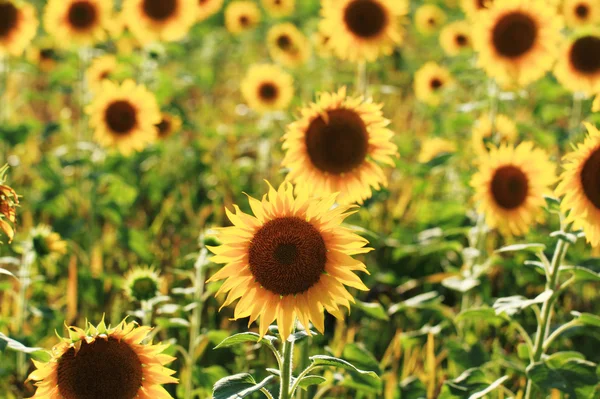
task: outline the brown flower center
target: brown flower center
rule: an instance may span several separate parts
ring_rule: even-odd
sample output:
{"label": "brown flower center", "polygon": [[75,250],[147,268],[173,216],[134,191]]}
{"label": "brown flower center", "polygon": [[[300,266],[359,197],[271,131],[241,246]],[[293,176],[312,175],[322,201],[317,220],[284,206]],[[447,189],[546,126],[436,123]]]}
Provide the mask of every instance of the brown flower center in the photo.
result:
{"label": "brown flower center", "polygon": [[41,49],[39,52],[40,59],[45,60],[51,60],[56,58],[56,54],[54,50],[52,49]]}
{"label": "brown flower center", "polygon": [[109,128],[118,135],[125,135],[131,131],[137,124],[137,111],[131,103],[123,100],[118,100],[109,105],[105,112],[105,121]]}
{"label": "brown flower center", "polygon": [[264,83],[259,86],[258,94],[260,98],[264,101],[268,102],[272,102],[277,99],[279,91],[278,87],[274,84],[270,82],[266,82],[268,83]]}
{"label": "brown flower center", "polygon": [[172,17],[177,10],[178,2],[177,0],[143,0],[143,10],[146,15],[152,19],[158,21],[163,22],[168,19]]}
{"label": "brown flower center", "polygon": [[476,5],[476,8],[479,10],[483,9],[488,7],[492,0],[477,0],[475,1]]}
{"label": "brown flower center", "polygon": [[597,148],[588,158],[585,162],[580,174],[581,183],[585,194],[588,200],[598,209],[600,209],[600,148]]}
{"label": "brown flower center", "polygon": [[0,37],[4,37],[9,36],[18,23],[19,17],[19,12],[15,5],[10,2],[5,3],[0,3]]}
{"label": "brown flower center", "polygon": [[133,349],[127,344],[114,338],[97,338],[91,343],[87,343],[84,339],[78,352],[73,348],[65,352],[58,362],[57,381],[60,394],[66,399],[103,399],[107,398],[120,399],[130,399],[135,398],[142,384],[143,378],[143,370],[141,361]]}
{"label": "brown flower center", "polygon": [[570,63],[577,71],[588,74],[594,74],[600,72],[600,37],[594,36],[585,36],[576,40],[571,47],[569,55]]}
{"label": "brown flower center", "polygon": [[89,2],[84,0],[75,2],[71,5],[68,11],[68,20],[71,26],[78,30],[86,30],[92,27],[97,21],[98,15],[98,11],[95,5]]}
{"label": "brown flower center", "polygon": [[465,35],[461,34],[458,34],[455,38],[456,43],[458,46],[463,47],[467,45],[468,43],[468,39]]}
{"label": "brown flower center", "polygon": [[160,123],[156,125],[158,132],[159,137],[165,137],[170,133],[171,129],[171,122],[168,118],[163,118]]}
{"label": "brown flower center", "polygon": [[372,38],[378,36],[384,30],[388,23],[388,18],[385,10],[379,2],[372,0],[353,0],[346,8],[344,14],[344,21],[349,30],[356,35],[362,38]]}
{"label": "brown flower center", "polygon": [[535,21],[527,14],[520,12],[512,12],[502,17],[496,24],[493,30],[492,37],[493,46],[500,55],[507,58],[517,58],[525,54],[532,49],[535,44],[538,33],[538,27]]}
{"label": "brown flower center", "polygon": [[291,49],[293,44],[292,39],[287,34],[283,34],[279,36],[278,35],[276,43],[277,43],[278,48],[282,50],[287,51]]}
{"label": "brown flower center", "polygon": [[349,172],[363,163],[368,153],[368,132],[365,124],[361,117],[354,111],[347,109],[334,109],[326,112],[327,117],[319,116],[311,121],[306,133],[306,146],[308,155],[313,165],[320,170],[327,173],[340,174]]}
{"label": "brown flower center", "polygon": [[239,22],[241,26],[246,27],[249,25],[250,25],[250,20],[247,15],[243,15],[239,17]]}
{"label": "brown flower center", "polygon": [[435,78],[430,81],[430,86],[433,90],[437,90],[441,88],[443,85],[443,83],[440,79],[436,78]]}
{"label": "brown flower center", "polygon": [[588,17],[589,13],[589,9],[587,5],[585,4],[580,4],[576,6],[575,10],[575,14],[581,19],[585,19]]}
{"label": "brown flower center", "polygon": [[306,291],[319,281],[321,276],[325,269],[327,248],[319,231],[310,223],[297,217],[282,217],[267,222],[257,231],[252,239],[249,250],[249,261],[250,269],[257,282],[266,289],[282,296],[299,294]]}
{"label": "brown flower center", "polygon": [[491,183],[491,191],[494,199],[497,205],[507,210],[511,210],[517,208],[523,204],[527,198],[529,186],[528,179],[521,169],[515,166],[509,165],[498,168],[495,173]]}

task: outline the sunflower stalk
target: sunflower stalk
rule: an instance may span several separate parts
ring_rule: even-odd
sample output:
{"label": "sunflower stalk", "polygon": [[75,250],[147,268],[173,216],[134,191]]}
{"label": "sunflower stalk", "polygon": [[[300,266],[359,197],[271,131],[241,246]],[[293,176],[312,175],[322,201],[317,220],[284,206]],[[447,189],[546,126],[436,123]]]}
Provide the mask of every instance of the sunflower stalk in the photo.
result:
{"label": "sunflower stalk", "polygon": [[282,353],[283,357],[283,361],[281,365],[280,376],[280,394],[279,399],[290,399],[293,392],[290,388],[292,368],[294,344],[293,341],[286,339],[283,343]]}
{"label": "sunflower stalk", "polygon": [[[36,258],[33,246],[32,245],[27,247],[23,255],[20,263],[17,277],[18,277],[20,283],[17,306],[17,312],[15,316],[15,324],[17,336],[21,337],[24,333],[24,325],[27,318],[28,304],[27,292],[31,284],[32,279],[31,272],[31,268]],[[20,350],[17,354],[17,375],[20,380],[26,375],[27,369],[26,354]]]}
{"label": "sunflower stalk", "polygon": [[357,68],[356,87],[357,93],[365,98],[367,97],[368,93],[368,78],[367,65],[365,59],[358,62]]}

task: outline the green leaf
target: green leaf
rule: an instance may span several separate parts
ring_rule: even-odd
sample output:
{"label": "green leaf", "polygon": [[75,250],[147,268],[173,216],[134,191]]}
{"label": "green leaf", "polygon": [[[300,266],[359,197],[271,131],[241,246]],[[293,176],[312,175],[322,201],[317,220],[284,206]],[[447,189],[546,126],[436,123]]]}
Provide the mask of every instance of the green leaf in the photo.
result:
{"label": "green leaf", "polygon": [[554,238],[557,237],[563,240],[572,244],[575,244],[577,241],[577,237],[575,234],[569,233],[562,231],[555,231],[550,234],[550,236]]}
{"label": "green leaf", "polygon": [[455,322],[459,322],[463,320],[468,320],[483,321],[493,325],[497,327],[508,321],[507,317],[505,315],[499,314],[492,308],[477,308],[473,309],[468,309],[463,311],[455,318]]}
{"label": "green leaf", "polygon": [[560,269],[561,272],[570,272],[574,278],[576,282],[593,281],[600,281],[600,273],[597,273],[594,271],[585,267],[579,266],[562,266]]}
{"label": "green leaf", "polygon": [[473,393],[478,392],[489,385],[487,382],[484,372],[478,368],[471,368],[462,373],[461,375],[454,379],[446,382],[445,383],[449,388],[452,394],[461,397]]}
{"label": "green leaf", "polygon": [[571,352],[563,352],[551,356],[546,359],[529,366],[527,369],[527,376],[539,387],[545,391],[552,389],[557,389],[570,395],[570,397],[577,398],[589,397],[593,391],[595,386],[600,382],[596,370],[597,364],[581,359],[579,354]]}
{"label": "green leaf", "polygon": [[327,379],[323,377],[315,375],[306,375],[299,381],[298,386],[306,391],[310,386],[314,385],[318,385],[322,383],[327,381]]}
{"label": "green leaf", "polygon": [[10,276],[18,280],[18,279],[14,274],[7,270],[3,268],[0,268],[0,276],[1,274]]}
{"label": "green leaf", "polygon": [[510,378],[507,376],[503,376],[495,381],[491,384],[485,389],[469,396],[469,399],[480,399],[487,395],[489,393],[493,391]]}
{"label": "green leaf", "polygon": [[389,317],[386,312],[386,311],[380,303],[376,302],[371,303],[363,302],[359,300],[355,300],[354,306],[358,308],[368,315],[376,319],[384,321],[388,321]]}
{"label": "green leaf", "polygon": [[366,349],[363,345],[354,343],[348,343],[344,348],[342,356],[348,361],[353,364],[363,369],[372,370],[378,373],[380,372],[379,363],[373,354]]}
{"label": "green leaf", "polygon": [[[290,335],[287,339],[288,342],[292,342],[296,343],[301,341],[305,339],[310,336],[305,330],[301,330],[294,333]],[[312,331],[311,331],[313,336],[317,334],[316,332]]]}
{"label": "green leaf", "polygon": [[531,357],[529,357],[530,353],[529,346],[525,343],[519,343],[517,346],[517,352],[519,359],[523,360],[527,360]]}
{"label": "green leaf", "polygon": [[558,198],[551,196],[547,195],[543,195],[546,202],[546,207],[550,210],[559,211],[560,209],[560,201]]}
{"label": "green leaf", "polygon": [[523,251],[538,252],[542,251],[547,247],[543,244],[539,243],[533,243],[529,244],[518,244],[506,246],[499,249],[494,252],[498,253],[513,252],[519,251]]}
{"label": "green leaf", "polygon": [[275,336],[266,335],[261,339],[259,334],[251,332],[244,332],[226,338],[216,346],[213,348],[216,349],[228,347],[244,343],[252,342],[256,343],[259,342],[271,346],[278,340]]}
{"label": "green leaf", "polygon": [[51,358],[51,354],[42,348],[36,347],[32,348],[28,347],[17,341],[9,337],[2,333],[0,333],[0,352],[4,351],[4,349],[9,349],[11,350],[28,354],[35,358],[37,360],[45,362],[49,361]]}
{"label": "green leaf", "polygon": [[269,376],[261,382],[257,384],[253,377],[249,374],[245,373],[241,373],[223,378],[215,383],[213,390],[213,399],[241,399],[265,387],[275,376]]}
{"label": "green leaf", "polygon": [[593,314],[587,313],[572,312],[571,314],[576,317],[577,317],[578,322],[579,321],[585,325],[600,328],[600,317]]}
{"label": "green leaf", "polygon": [[316,355],[311,357],[310,358],[313,366],[323,367],[330,366],[344,369],[353,371],[359,374],[371,377],[378,380],[379,376],[375,372],[371,371],[367,371],[361,370],[356,367],[347,361],[335,357],[323,355]]}
{"label": "green leaf", "polygon": [[524,309],[536,304],[540,304],[544,302],[553,295],[553,290],[546,290],[533,299],[528,299],[519,295],[515,296],[506,297],[497,299],[493,306],[493,307],[497,314],[501,314],[504,313],[511,316],[519,312]]}
{"label": "green leaf", "polygon": [[442,281],[442,285],[450,289],[461,293],[465,293],[476,287],[480,284],[480,280],[470,277],[465,278],[456,276],[451,277],[447,278]]}
{"label": "green leaf", "polygon": [[430,304],[434,302],[439,304],[442,300],[444,298],[440,296],[438,292],[432,291],[422,294],[421,294],[397,304],[390,306],[388,310],[388,314],[391,315],[408,308],[420,308],[426,304]]}

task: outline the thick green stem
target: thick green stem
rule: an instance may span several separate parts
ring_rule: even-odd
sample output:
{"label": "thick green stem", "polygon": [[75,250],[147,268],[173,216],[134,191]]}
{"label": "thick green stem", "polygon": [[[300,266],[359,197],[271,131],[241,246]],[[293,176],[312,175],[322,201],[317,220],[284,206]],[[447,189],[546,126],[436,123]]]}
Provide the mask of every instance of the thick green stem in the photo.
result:
{"label": "thick green stem", "polygon": [[290,386],[292,367],[292,360],[293,354],[294,344],[286,339],[283,343],[283,361],[280,372],[280,392],[279,399],[290,399]]}
{"label": "thick green stem", "polygon": [[[309,352],[311,341],[310,337],[305,340],[302,346],[301,358],[299,366],[301,370],[305,370],[302,373],[308,372],[309,368],[308,362],[310,353]],[[297,397],[299,399],[308,399],[308,392],[304,390],[300,389],[298,392]],[[292,395],[294,392],[296,387],[300,380],[300,375],[292,388]]]}
{"label": "thick green stem", "polygon": [[[32,248],[25,252],[22,258],[18,275],[20,285],[18,299],[17,313],[15,316],[15,323],[17,334],[19,338],[23,335],[24,326],[27,316],[27,292],[31,282],[31,266],[36,258]],[[17,375],[20,380],[25,376],[27,370],[26,355],[24,352],[17,352]]]}

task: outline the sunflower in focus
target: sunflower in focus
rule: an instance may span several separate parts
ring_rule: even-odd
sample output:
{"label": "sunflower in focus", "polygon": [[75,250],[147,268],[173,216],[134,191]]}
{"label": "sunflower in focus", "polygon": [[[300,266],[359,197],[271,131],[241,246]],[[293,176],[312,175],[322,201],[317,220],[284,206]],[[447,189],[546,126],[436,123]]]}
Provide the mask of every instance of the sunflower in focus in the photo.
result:
{"label": "sunflower in focus", "polygon": [[399,19],[408,12],[407,2],[403,0],[323,0],[322,5],[322,19],[319,26],[319,30],[330,38],[330,46],[339,58],[354,61],[373,61],[382,55],[387,55],[391,54],[395,46],[401,44],[403,37]]}
{"label": "sunflower in focus", "polygon": [[44,24],[46,31],[54,37],[57,43],[84,45],[90,45],[100,41],[105,40],[107,36],[106,31],[109,27],[109,23],[112,10],[112,3],[102,0],[49,0],[45,8],[44,19]]}
{"label": "sunflower in focus", "polygon": [[564,0],[562,8],[562,13],[564,17],[566,24],[571,27],[579,27],[579,26],[596,24],[600,22],[600,3],[596,0]]}
{"label": "sunflower in focus", "polygon": [[104,55],[106,56],[99,57],[93,60],[86,73],[86,78],[90,89],[94,92],[98,92],[102,87],[102,83],[106,80],[110,80],[112,76],[111,75],[117,68],[118,63],[116,57],[112,55]]}
{"label": "sunflower in focus", "polygon": [[441,30],[439,40],[440,40],[440,44],[445,53],[450,56],[455,56],[467,50],[472,49],[471,31],[470,24],[465,21],[458,21],[447,25]]}
{"label": "sunflower in focus", "polygon": [[237,0],[228,4],[225,10],[225,25],[228,31],[234,34],[238,34],[255,28],[260,23],[261,15],[259,8],[254,2],[246,0]]}
{"label": "sunflower in focus", "polygon": [[256,111],[261,112],[265,112],[283,110],[289,106],[294,94],[293,80],[292,76],[276,65],[261,64],[263,65],[252,65],[241,83],[241,91],[243,96],[250,107]]}
{"label": "sunflower in focus", "polygon": [[33,228],[30,234],[30,241],[33,249],[37,257],[41,259],[48,258],[55,258],[67,253],[67,243],[62,239],[58,233],[52,231],[50,226],[41,224]]}
{"label": "sunflower in focus", "polygon": [[282,64],[288,67],[293,68],[303,64],[307,61],[310,55],[310,48],[308,40],[300,30],[296,26],[291,23],[283,23],[272,26],[267,33],[267,44],[271,58],[277,62]]}
{"label": "sunflower in focus", "polygon": [[0,166],[0,228],[8,238],[10,243],[12,240],[15,232],[14,228],[16,221],[16,209],[19,205],[19,197],[15,190],[6,184],[6,174],[8,169],[8,165]]}
{"label": "sunflower in focus", "polygon": [[159,139],[164,140],[181,130],[182,124],[181,118],[175,115],[169,113],[163,112],[161,117],[161,121],[155,125],[157,130],[157,134]]}
{"label": "sunflower in focus", "polygon": [[590,95],[600,92],[600,30],[596,30],[586,32],[573,39],[565,46],[563,51],[555,68],[554,73],[558,81],[566,88],[574,92],[582,92]]}
{"label": "sunflower in focus", "polygon": [[129,299],[141,302],[144,301],[148,301],[156,297],[160,294],[160,288],[162,283],[162,279],[158,272],[152,268],[148,267],[133,267],[125,276],[124,291]]}
{"label": "sunflower in focus", "polygon": [[418,162],[423,163],[427,163],[442,155],[456,152],[456,145],[452,141],[437,137],[428,139],[422,143],[421,150],[418,157]]}
{"label": "sunflower in focus", "polygon": [[288,16],[294,13],[295,5],[296,0],[260,0],[265,10],[272,16],[278,18]]}
{"label": "sunflower in focus", "polygon": [[217,13],[222,9],[225,0],[196,0],[197,6],[197,21],[202,21],[207,19]]}
{"label": "sunflower in focus", "polygon": [[473,26],[473,36],[474,46],[479,55],[478,63],[486,71],[489,76],[497,78],[503,84],[525,85],[536,80],[545,74],[552,66],[561,41],[561,32],[562,24],[561,20],[554,10],[541,0],[504,0],[494,2],[492,7],[487,11],[481,13]]}
{"label": "sunflower in focus", "polygon": [[415,73],[414,82],[414,89],[416,98],[421,101],[432,106],[438,106],[441,100],[441,95],[445,89],[452,85],[453,80],[448,70],[434,62],[429,62],[424,65]]}
{"label": "sunflower in focus", "polygon": [[301,189],[313,193],[339,193],[338,202],[342,204],[361,203],[372,196],[372,188],[378,190],[388,182],[380,163],[394,167],[393,156],[397,156],[397,147],[391,140],[395,133],[387,128],[389,121],[383,117],[381,104],[374,104],[371,100],[366,101],[361,97],[346,97],[346,88],[342,88],[336,93],[321,93],[316,104],[311,104],[300,111],[301,118],[289,125],[284,136],[283,148],[286,152],[282,165],[290,170],[288,178]]}
{"label": "sunflower in focus", "polygon": [[20,56],[28,46],[36,35],[38,26],[38,22],[35,9],[33,6],[26,3],[19,3],[12,1],[0,2],[0,57],[4,53],[15,56]]}
{"label": "sunflower in focus", "polygon": [[518,133],[516,123],[507,116],[502,114],[497,114],[494,118],[493,124],[488,115],[481,116],[474,124],[471,137],[473,147],[476,153],[480,155],[484,155],[488,153],[487,146],[490,143],[494,144],[507,143],[513,143],[517,138]]}
{"label": "sunflower in focus", "polygon": [[588,133],[583,143],[578,144],[571,153],[567,154],[563,159],[564,171],[560,177],[560,182],[556,189],[557,195],[564,196],[561,202],[561,210],[567,215],[566,222],[573,222],[574,229],[583,229],[585,233],[587,242],[596,248],[600,243],[600,186],[598,182],[600,178],[600,131],[591,124],[585,123]]}
{"label": "sunflower in focus", "polygon": [[445,23],[446,19],[446,15],[442,9],[435,5],[431,4],[426,4],[421,6],[416,10],[415,15],[415,26],[418,31],[424,34],[430,34],[434,33]]}
{"label": "sunflower in focus", "polygon": [[493,0],[461,0],[461,6],[463,10],[469,18],[476,18],[480,11],[486,10],[488,8],[493,4]]}
{"label": "sunflower in focus", "polygon": [[94,136],[98,142],[109,147],[115,147],[125,155],[135,150],[140,150],[157,139],[157,131],[156,126],[161,120],[160,111],[154,95],[143,86],[137,85],[131,80],[127,80],[121,86],[109,81],[103,81],[101,89],[88,108],[87,111],[90,116],[90,124],[95,130]]}
{"label": "sunflower in focus", "polygon": [[188,32],[192,25],[196,22],[197,10],[196,0],[125,0],[123,7],[123,14],[129,28],[133,34],[140,42],[145,43],[153,41],[174,41],[181,40]]}
{"label": "sunflower in focus", "polygon": [[339,206],[332,209],[337,195],[330,194],[322,198],[309,197],[309,192],[299,188],[295,197],[293,185],[284,182],[277,191],[269,185],[269,193],[260,200],[248,197],[254,216],[242,212],[238,206],[234,206],[235,213],[225,210],[233,226],[220,229],[218,237],[223,244],[217,247],[208,247],[215,255],[211,260],[226,265],[207,281],[226,280],[216,294],[229,292],[223,306],[227,306],[239,298],[234,313],[234,319],[249,317],[249,325],[260,316],[259,335],[264,336],[270,324],[276,319],[282,339],[286,339],[290,334],[297,317],[310,335],[309,322],[319,331],[324,332],[324,309],[338,318],[344,318],[340,306],[348,307],[354,299],[345,286],[363,290],[368,290],[354,271],[368,272],[364,264],[352,258],[353,255],[369,252],[371,248],[365,248],[367,241],[340,224],[349,214],[350,206]]}
{"label": "sunflower in focus", "polygon": [[172,397],[160,384],[177,383],[177,379],[171,376],[175,372],[163,366],[173,361],[174,357],[162,353],[169,345],[142,343],[153,328],[124,322],[113,328],[107,327],[103,321],[97,326],[89,325],[86,330],[73,326],[68,327],[70,338],[62,338],[61,342],[53,347],[51,360],[45,363],[33,360],[36,370],[30,374],[28,380],[36,381],[37,389],[32,399],[81,398],[168,399]]}
{"label": "sunflower in focus", "polygon": [[485,214],[487,224],[492,228],[498,228],[503,235],[519,235],[526,234],[531,226],[542,218],[543,214],[542,208],[545,203],[544,194],[548,193],[548,187],[555,182],[554,165],[549,159],[545,151],[535,148],[532,142],[523,142],[516,147],[505,145],[491,147],[489,154],[481,157],[478,161],[479,170],[472,178],[471,185],[475,190],[474,199],[478,202],[479,211]]}

